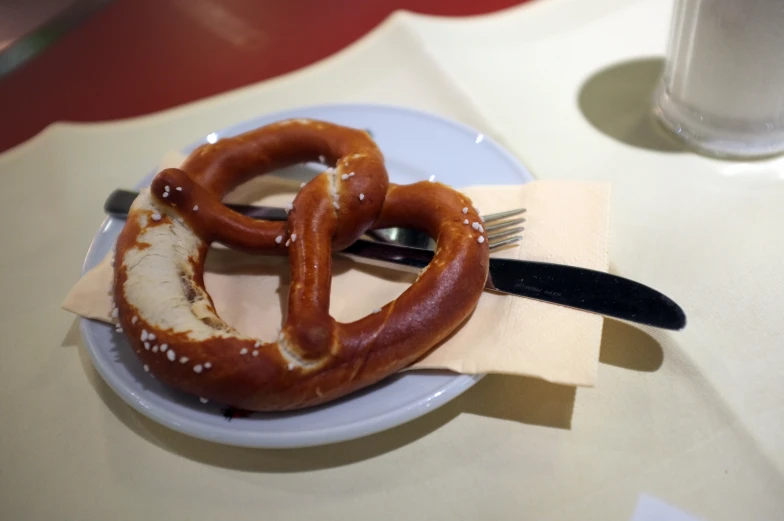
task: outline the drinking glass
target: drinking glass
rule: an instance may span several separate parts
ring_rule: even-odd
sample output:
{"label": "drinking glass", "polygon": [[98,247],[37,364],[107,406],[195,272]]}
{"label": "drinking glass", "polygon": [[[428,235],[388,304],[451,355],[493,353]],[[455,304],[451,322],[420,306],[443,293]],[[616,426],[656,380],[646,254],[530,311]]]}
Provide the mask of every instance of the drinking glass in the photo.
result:
{"label": "drinking glass", "polygon": [[654,111],[663,125],[688,146],[707,155],[735,158],[753,158],[775,155],[784,152],[784,0],[675,0],[665,69],[655,95]]}

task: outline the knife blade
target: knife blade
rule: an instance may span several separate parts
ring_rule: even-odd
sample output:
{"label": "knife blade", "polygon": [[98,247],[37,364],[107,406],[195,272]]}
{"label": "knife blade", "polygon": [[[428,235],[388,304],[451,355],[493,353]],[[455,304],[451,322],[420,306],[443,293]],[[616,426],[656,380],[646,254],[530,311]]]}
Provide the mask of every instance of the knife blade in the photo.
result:
{"label": "knife blade", "polygon": [[[573,266],[535,261],[491,258],[485,289],[489,291],[533,299],[637,323],[670,330],[682,330],[686,324],[686,316],[681,307],[667,296],[654,289],[629,279],[598,271]],[[434,252],[430,250],[364,240],[360,239],[339,253],[361,262],[415,272],[423,268],[432,260]],[[115,190],[105,202],[104,209],[107,214],[121,218],[125,217],[138,193],[125,190]],[[227,204],[231,209],[253,218],[280,221],[288,219],[285,210],[281,208]]]}

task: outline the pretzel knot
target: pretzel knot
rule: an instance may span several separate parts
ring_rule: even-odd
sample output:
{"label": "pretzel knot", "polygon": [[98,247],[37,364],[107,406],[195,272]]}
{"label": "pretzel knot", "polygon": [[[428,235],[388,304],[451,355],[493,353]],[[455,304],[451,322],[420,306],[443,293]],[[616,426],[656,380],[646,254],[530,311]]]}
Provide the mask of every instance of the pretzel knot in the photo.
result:
{"label": "pretzel knot", "polygon": [[[120,324],[145,368],[164,383],[186,392],[253,411],[296,409],[330,401],[381,380],[416,361],[456,329],[471,314],[483,290],[489,267],[489,251],[485,236],[464,223],[480,221],[468,198],[443,184],[428,182],[391,186],[380,150],[365,132],[316,120],[285,120],[196,149],[179,169],[163,169],[136,199],[117,242],[113,290]],[[402,226],[422,230],[438,240],[435,256],[413,284],[394,301],[353,323],[337,323],[329,314],[332,251],[347,247],[369,229]],[[291,275],[287,314],[278,337],[272,343],[244,336],[225,323],[217,314],[203,281],[204,258],[212,241],[253,253],[289,255]],[[287,223],[255,220],[230,210],[220,201],[229,190],[258,174],[297,163],[317,160],[334,165],[305,185],[295,197]]]}

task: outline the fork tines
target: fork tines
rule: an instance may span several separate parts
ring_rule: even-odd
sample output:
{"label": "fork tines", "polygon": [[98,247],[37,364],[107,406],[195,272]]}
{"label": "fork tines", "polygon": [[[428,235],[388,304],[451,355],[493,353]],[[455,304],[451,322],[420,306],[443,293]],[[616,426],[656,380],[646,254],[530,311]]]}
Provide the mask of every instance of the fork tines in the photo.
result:
{"label": "fork tines", "polygon": [[485,230],[488,232],[497,232],[487,236],[489,247],[492,250],[511,244],[519,242],[523,239],[520,234],[525,228],[521,226],[510,228],[512,226],[518,225],[525,222],[526,218],[504,220],[524,213],[526,209],[517,209],[484,216]]}

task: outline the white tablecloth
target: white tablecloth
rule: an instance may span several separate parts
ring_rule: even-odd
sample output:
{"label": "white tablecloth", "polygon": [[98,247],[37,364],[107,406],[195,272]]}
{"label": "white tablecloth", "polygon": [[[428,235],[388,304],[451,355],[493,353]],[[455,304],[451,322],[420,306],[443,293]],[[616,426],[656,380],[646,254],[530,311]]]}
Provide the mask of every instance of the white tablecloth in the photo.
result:
{"label": "white tablecloth", "polygon": [[[720,162],[681,151],[646,120],[648,97],[662,64],[672,2],[661,0],[541,0],[509,11],[473,19],[444,19],[398,13],[354,46],[321,63],[291,75],[152,116],[103,124],[56,124],[32,140],[0,156],[0,217],[3,241],[0,314],[3,344],[0,372],[0,519],[356,519],[435,519],[646,520],[650,519],[767,520],[784,519],[784,324],[780,310],[784,295],[784,160],[749,163]],[[459,120],[499,138],[541,179],[610,180],[613,184],[612,271],[661,289],[684,306],[690,321],[686,331],[671,333],[606,321],[597,387],[578,391],[530,379],[491,376],[446,406],[408,424],[374,436],[325,448],[283,451],[241,449],[210,444],[168,430],[132,411],[97,376],[83,347],[76,319],[59,309],[101,220],[103,199],[114,187],[131,185],[166,152],[260,112],[330,101],[376,101],[420,108]]]}

